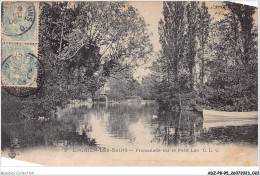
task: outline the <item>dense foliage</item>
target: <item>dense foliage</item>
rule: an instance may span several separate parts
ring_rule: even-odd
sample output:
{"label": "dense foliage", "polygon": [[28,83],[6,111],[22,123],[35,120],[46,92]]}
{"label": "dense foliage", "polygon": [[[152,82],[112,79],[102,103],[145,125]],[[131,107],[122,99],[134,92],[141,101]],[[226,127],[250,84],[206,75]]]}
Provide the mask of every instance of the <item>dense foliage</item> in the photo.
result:
{"label": "dense foliage", "polygon": [[158,100],[163,107],[176,108],[186,107],[191,108],[199,106],[206,108],[231,111],[246,111],[257,110],[257,32],[253,16],[256,10],[254,7],[228,2],[223,2],[221,6],[214,7],[223,13],[223,17],[216,20],[211,17],[205,2],[164,2],[163,7],[163,11],[164,19],[160,20],[159,27],[160,41],[162,45],[162,50],[156,62],[153,66],[154,74],[158,75],[155,88]]}
{"label": "dense foliage", "polygon": [[[40,143],[44,143],[47,135],[50,139],[49,141],[59,137],[58,133],[63,133],[62,128],[66,129],[66,124],[59,124],[52,122],[44,122],[47,132],[40,131],[39,126],[44,125],[36,120],[40,117],[49,118],[55,121],[56,115],[57,107],[63,107],[71,100],[85,100],[93,97],[96,93],[112,75],[117,74],[124,70],[130,70],[147,60],[152,48],[144,19],[133,6],[126,2],[40,2],[39,27],[39,35],[38,58],[45,71],[43,86],[34,94],[28,97],[20,98],[10,94],[2,88],[2,121],[6,125],[20,125],[25,127],[30,135],[28,139],[29,144]],[[37,139],[38,133],[44,133],[45,136],[41,135],[39,141],[29,142],[29,138]],[[29,127],[32,123],[33,128]]]}

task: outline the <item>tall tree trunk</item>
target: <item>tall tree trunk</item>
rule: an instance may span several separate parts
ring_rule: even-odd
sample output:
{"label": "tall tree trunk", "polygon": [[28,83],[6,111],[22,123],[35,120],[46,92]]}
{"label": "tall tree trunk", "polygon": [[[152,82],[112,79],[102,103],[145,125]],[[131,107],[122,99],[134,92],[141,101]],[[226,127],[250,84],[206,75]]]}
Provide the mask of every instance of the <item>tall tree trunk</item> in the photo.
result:
{"label": "tall tree trunk", "polygon": [[190,74],[190,91],[193,91],[194,89],[194,85],[193,72],[193,67],[191,67],[189,68]]}
{"label": "tall tree trunk", "polygon": [[201,77],[200,82],[202,87],[204,84],[204,73],[205,75],[204,71],[205,67],[204,52],[206,52],[204,50],[204,46],[205,44],[203,40],[202,45],[202,49],[201,64],[201,73],[200,77],[201,75],[200,79]]}

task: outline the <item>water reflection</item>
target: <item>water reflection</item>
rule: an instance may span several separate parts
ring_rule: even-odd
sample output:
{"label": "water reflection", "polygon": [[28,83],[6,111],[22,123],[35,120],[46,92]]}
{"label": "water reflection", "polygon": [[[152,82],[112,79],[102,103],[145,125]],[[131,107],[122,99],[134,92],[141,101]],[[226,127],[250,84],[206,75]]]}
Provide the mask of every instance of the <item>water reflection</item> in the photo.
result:
{"label": "water reflection", "polygon": [[2,147],[10,148],[14,140],[21,147],[44,146],[89,145],[91,146],[100,145],[107,147],[124,147],[140,145],[147,146],[155,146],[194,145],[199,143],[216,144],[221,144],[234,143],[238,144],[245,143],[251,145],[257,145],[258,133],[258,125],[252,125],[232,127],[225,127],[211,128],[208,130],[202,128],[203,124],[203,118],[201,113],[191,111],[173,112],[158,111],[158,107],[156,103],[147,101],[148,102],[136,103],[98,104],[82,104],[78,106],[71,104],[62,109],[58,107],[57,118],[37,119],[26,119],[16,124],[2,124]]}
{"label": "water reflection", "polygon": [[178,112],[171,112],[159,113],[158,120],[157,118],[154,122],[155,127],[154,134],[155,137],[154,140],[155,141],[164,145],[168,145],[189,144],[195,144],[198,136],[200,135],[202,128],[202,114],[198,113],[199,112],[187,111],[182,111]]}
{"label": "water reflection", "polygon": [[[155,102],[150,103],[148,102],[146,103],[131,103],[109,104],[95,104],[90,108],[83,106],[77,108],[78,112],[76,114],[74,109],[67,109],[59,110],[59,118],[67,121],[68,122],[72,122],[77,124],[77,129],[89,132],[87,133],[91,138],[95,138],[98,144],[123,145],[135,144],[139,144],[147,141],[151,142],[152,138],[151,127],[153,116],[157,114],[157,106]],[[70,119],[73,118],[73,120]]]}
{"label": "water reflection", "polygon": [[96,140],[97,144],[112,146],[122,146],[143,144],[150,145],[154,144],[171,146],[172,145],[193,145],[197,143],[212,143],[216,144],[227,143],[240,143],[257,144],[257,125],[252,125],[236,127],[226,127],[210,128],[209,130],[203,129],[203,118],[201,113],[192,111],[170,112],[158,112],[157,104],[155,102],[149,103],[129,103],[107,104],[93,104],[91,107],[83,106],[75,108],[65,108],[59,112],[59,118],[76,124],[79,135],[85,131],[87,135]]}

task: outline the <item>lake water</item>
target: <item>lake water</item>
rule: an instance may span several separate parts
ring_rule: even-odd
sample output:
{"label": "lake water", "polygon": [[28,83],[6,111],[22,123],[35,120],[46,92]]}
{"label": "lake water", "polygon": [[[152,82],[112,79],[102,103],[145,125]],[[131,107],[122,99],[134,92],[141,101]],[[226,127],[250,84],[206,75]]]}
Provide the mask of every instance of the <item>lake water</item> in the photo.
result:
{"label": "lake water", "polygon": [[[9,157],[16,154],[15,159],[52,166],[68,166],[76,165],[80,166],[93,165],[136,165],[137,159],[140,165],[187,165],[187,162],[183,162],[183,158],[188,158],[188,165],[230,165],[234,166],[249,165],[257,165],[257,140],[258,136],[257,131],[258,125],[252,125],[232,127],[223,127],[203,129],[203,121],[202,114],[190,111],[176,112],[166,112],[159,110],[157,103],[150,101],[139,103],[96,104],[81,103],[81,107],[70,104],[63,108],[57,108],[56,117],[51,118],[41,117],[37,119],[26,119],[16,123],[2,124],[2,156]],[[151,150],[161,150],[160,153],[154,152],[145,152]],[[148,159],[143,161],[139,157]],[[172,152],[162,152],[162,150],[170,151]]]}
{"label": "lake water", "polygon": [[55,118],[40,117],[35,119],[25,119],[16,123],[2,124],[2,148],[9,148],[12,146],[19,146],[19,148],[27,148],[43,146],[83,145],[113,147],[147,146],[151,147],[172,146],[206,144],[214,145],[225,144],[243,144],[253,146],[257,146],[258,140],[257,125],[219,127],[203,129],[203,119],[201,113],[191,111],[173,112],[168,112],[160,111],[156,102],[152,101],[144,101],[141,103],[134,102],[130,103],[123,102],[115,104],[108,103],[106,104],[91,104],[85,103],[78,106],[71,104],[62,109],[59,107]]}
{"label": "lake water", "polygon": [[107,147],[123,146],[127,147],[132,145],[155,146],[191,145],[195,145],[198,143],[204,143],[216,145],[221,144],[238,144],[257,145],[257,125],[249,125],[234,127],[222,127],[206,129],[203,129],[203,121],[202,114],[190,111],[184,112],[166,113],[168,112],[159,112],[157,103],[153,101],[145,101],[141,103],[135,102],[130,103],[104,104],[89,104],[75,107],[74,105],[69,105],[65,108],[58,111],[58,119],[67,123],[72,123],[75,125],[74,130],[78,135],[85,135],[95,142],[95,144]]}

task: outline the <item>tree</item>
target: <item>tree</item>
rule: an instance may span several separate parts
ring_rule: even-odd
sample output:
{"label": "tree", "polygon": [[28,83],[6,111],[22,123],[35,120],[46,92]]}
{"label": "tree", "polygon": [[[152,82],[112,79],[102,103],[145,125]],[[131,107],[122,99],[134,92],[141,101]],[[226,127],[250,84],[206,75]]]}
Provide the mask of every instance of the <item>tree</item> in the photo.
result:
{"label": "tree", "polygon": [[215,60],[210,65],[212,71],[211,72],[209,86],[213,88],[214,92],[209,100],[213,107],[224,110],[234,111],[241,111],[256,110],[257,108],[257,40],[254,28],[254,22],[253,15],[255,11],[255,7],[252,7],[234,3],[225,2],[220,8],[224,9],[228,12],[224,14],[224,18],[214,24],[216,31],[213,31],[218,35],[215,35],[214,48],[214,53]]}
{"label": "tree", "polygon": [[254,55],[252,58],[251,55],[252,50],[255,50],[255,43],[256,39],[255,38],[256,34],[254,34],[254,21],[253,17],[252,17],[256,10],[256,8],[252,6],[243,5],[236,3],[225,2],[225,6],[230,10],[233,17],[240,25],[241,39],[243,50],[242,58],[242,62],[244,65],[248,63],[250,60],[254,59]]}
{"label": "tree", "polygon": [[162,51],[167,63],[168,67],[167,66],[168,82],[172,80],[176,85],[178,81],[178,70],[179,64],[182,58],[183,58],[184,48],[185,36],[184,32],[185,22],[183,16],[185,16],[185,2],[164,2],[163,5],[163,10],[164,20],[160,20],[159,25],[160,42],[162,46]]}
{"label": "tree", "polygon": [[[225,2],[219,7],[223,17],[218,20],[212,21],[205,2],[164,2],[163,10],[164,20],[160,20],[159,27],[160,41],[162,45],[162,51],[153,67],[155,75],[158,75],[154,86],[158,90],[154,91],[157,95],[159,103],[166,107],[173,108],[175,106],[189,106],[200,105],[208,108],[232,111],[236,111],[257,110],[257,35],[253,17],[256,8],[234,3]],[[183,102],[181,97],[188,97],[187,103]],[[198,75],[199,81],[195,80],[195,76]]]}
{"label": "tree", "polygon": [[201,66],[200,67],[200,85],[203,86],[204,86],[205,69],[206,69],[205,64],[205,59],[207,52],[206,53],[207,45],[209,45],[210,44],[208,40],[209,40],[209,35],[210,25],[211,21],[210,16],[208,12],[208,8],[205,3],[206,2],[202,2],[200,7],[199,10],[199,20],[200,18],[198,30],[199,35],[198,35],[200,46],[198,53],[198,55],[200,62]]}
{"label": "tree", "polygon": [[197,52],[197,41],[196,39],[198,35],[197,33],[198,29],[198,2],[190,2],[186,7],[187,25],[187,32],[185,37],[186,41],[185,46],[186,44],[187,49],[186,50],[186,59],[187,65],[189,72],[189,82],[190,86],[189,87],[190,91],[193,91],[194,89],[194,74],[195,74],[193,70],[194,70],[195,64],[196,63],[195,59]]}
{"label": "tree", "polygon": [[[39,25],[39,49],[38,53],[39,66],[45,70],[43,85],[37,85],[42,87],[36,93],[25,98],[16,97],[9,94],[2,88],[2,98],[6,105],[13,105],[9,107],[3,105],[2,114],[5,123],[15,122],[20,123],[27,121],[30,123],[38,119],[38,116],[50,117],[55,118],[55,113],[58,107],[63,107],[72,99],[78,99],[83,100],[92,95],[114,74],[119,74],[121,71],[130,70],[138,65],[140,61],[145,62],[152,48],[146,28],[147,26],[143,18],[136,9],[127,2],[40,2]],[[13,107],[13,111],[10,111],[10,107]]]}
{"label": "tree", "polygon": [[181,106],[181,94],[193,93],[195,83],[194,79],[195,71],[196,58],[198,50],[198,46],[197,45],[198,41],[199,16],[199,2],[164,2],[163,10],[164,20],[159,21],[159,27],[160,41],[162,45],[162,54],[157,61],[160,62],[159,67],[161,67],[161,71],[165,72],[168,75],[161,80],[161,87],[165,87],[165,90],[160,88],[160,90],[167,94],[167,97],[163,96],[164,98],[169,99],[168,105],[173,106]]}
{"label": "tree", "polygon": [[141,90],[140,83],[136,80],[133,77],[133,75],[131,71],[128,71],[126,70],[122,73],[118,73],[116,74],[107,81],[107,85],[108,85],[110,89],[108,92],[109,99],[116,100],[122,100],[126,98],[126,96],[138,96],[141,94]]}
{"label": "tree", "polygon": [[50,69],[47,73],[48,81],[48,86],[44,88],[49,90],[49,86],[55,84],[59,87],[58,91],[64,92],[65,97],[70,97],[74,99],[83,98],[90,95],[94,95],[97,90],[104,85],[106,81],[112,75],[127,69],[130,70],[135,67],[141,62],[145,62],[152,48],[144,19],[140,16],[138,11],[126,2],[56,2],[52,3],[41,3],[40,38],[40,55],[45,58],[43,62]]}

